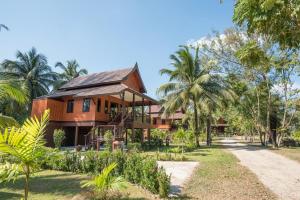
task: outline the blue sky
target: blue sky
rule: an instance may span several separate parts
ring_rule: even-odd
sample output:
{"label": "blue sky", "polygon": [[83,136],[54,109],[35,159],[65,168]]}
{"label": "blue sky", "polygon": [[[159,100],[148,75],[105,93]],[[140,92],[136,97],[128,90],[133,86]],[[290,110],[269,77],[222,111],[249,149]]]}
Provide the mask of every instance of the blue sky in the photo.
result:
{"label": "blue sky", "polygon": [[159,76],[159,70],[170,65],[169,55],[176,51],[179,45],[184,44],[190,40],[198,39],[216,30],[220,31],[232,26],[233,0],[228,0],[221,4],[218,0],[108,0],[104,1],[98,0],[50,0],[36,1],[1,0],[0,23],[7,25],[11,31],[0,31],[0,62],[4,59],[14,59],[17,50],[26,51],[33,47],[48,57],[49,64],[53,66],[58,61],[64,62],[70,59],[76,59],[82,67],[88,69],[89,73],[128,67],[138,62],[148,93],[151,97],[156,97],[155,90],[163,83],[167,81],[166,77]]}

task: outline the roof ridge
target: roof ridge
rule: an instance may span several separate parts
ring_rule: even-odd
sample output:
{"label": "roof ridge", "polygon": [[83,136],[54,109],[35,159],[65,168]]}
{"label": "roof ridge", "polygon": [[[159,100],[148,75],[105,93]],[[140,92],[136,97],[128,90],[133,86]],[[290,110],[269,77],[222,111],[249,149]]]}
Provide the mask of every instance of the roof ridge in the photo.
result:
{"label": "roof ridge", "polygon": [[127,70],[131,69],[132,70],[135,68],[133,67],[129,67],[125,68],[117,69],[105,71],[100,72],[96,72],[89,74],[78,76],[79,77],[86,77],[92,75],[104,73],[109,73],[118,71]]}

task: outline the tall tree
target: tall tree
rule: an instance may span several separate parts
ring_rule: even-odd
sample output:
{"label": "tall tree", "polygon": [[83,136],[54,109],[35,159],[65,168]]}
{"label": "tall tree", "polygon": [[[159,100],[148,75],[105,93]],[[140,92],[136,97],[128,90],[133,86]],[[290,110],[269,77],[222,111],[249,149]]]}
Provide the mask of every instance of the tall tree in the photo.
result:
{"label": "tall tree", "polygon": [[63,71],[63,72],[59,74],[59,80],[57,81],[55,85],[55,89],[57,89],[69,81],[79,76],[88,74],[88,71],[85,69],[80,69],[80,66],[76,60],[71,60],[66,62],[68,63],[65,65],[60,62],[56,63],[55,67],[58,67],[62,69]]}
{"label": "tall tree", "polygon": [[17,60],[4,60],[2,63],[2,68],[0,74],[1,79],[13,80],[21,84],[23,88],[26,88],[28,93],[29,103],[27,110],[30,114],[32,106],[32,100],[40,96],[45,95],[49,93],[51,87],[57,79],[57,73],[53,72],[51,68],[47,62],[47,58],[42,54],[37,53],[36,49],[32,48],[31,50],[26,53],[23,53],[19,51],[16,54]]}
{"label": "tall tree", "polygon": [[169,69],[165,68],[160,71],[162,75],[164,74],[169,76],[169,83],[164,84],[158,89],[158,93],[164,95],[165,102],[163,105],[165,114],[168,115],[175,112],[180,108],[193,110],[194,122],[194,132],[196,145],[199,146],[199,120],[198,103],[203,99],[214,101],[222,96],[224,91],[224,87],[222,84],[221,77],[216,74],[211,73],[209,66],[205,64],[207,64],[206,59],[199,56],[199,50],[197,47],[193,53],[190,52],[190,48],[186,46],[183,46],[174,54],[169,57],[172,61],[172,65],[173,69]]}
{"label": "tall tree", "polygon": [[[16,84],[11,81],[4,80],[0,80],[0,103],[1,105],[4,101],[8,101],[15,102],[20,105],[24,105],[27,101],[27,98],[25,93],[20,89],[19,85]],[[0,110],[0,129],[12,126],[18,126],[18,124],[16,120],[13,117],[9,116],[3,115],[3,110]]]}
{"label": "tall tree", "polygon": [[268,35],[273,43],[277,43],[284,49],[290,49],[294,48],[299,49],[300,45],[300,2],[297,0],[259,0],[255,1],[251,0],[237,0],[235,4],[234,12],[233,21],[240,26],[246,26],[248,33],[257,33],[261,35]]}

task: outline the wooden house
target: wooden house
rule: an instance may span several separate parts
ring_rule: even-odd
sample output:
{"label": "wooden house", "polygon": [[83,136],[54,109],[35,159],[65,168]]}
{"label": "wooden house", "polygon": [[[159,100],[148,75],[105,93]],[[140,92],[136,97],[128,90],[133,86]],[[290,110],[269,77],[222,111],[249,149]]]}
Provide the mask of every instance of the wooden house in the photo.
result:
{"label": "wooden house", "polygon": [[97,146],[103,139],[103,134],[108,130],[112,131],[113,135],[115,141],[123,141],[127,145],[127,130],[131,129],[133,135],[136,129],[146,130],[150,139],[150,129],[154,127],[151,124],[151,105],[157,104],[157,101],[146,95],[146,91],[137,63],[134,67],[123,69],[92,74],[75,78],[61,87],[61,88],[45,96],[34,99],[31,116],[40,116],[45,109],[50,109],[50,121],[46,131],[46,136],[47,144],[53,146],[53,130],[60,128],[65,129],[66,137],[64,144],[66,146],[75,146],[79,145],[92,146]]}
{"label": "wooden house", "polygon": [[184,114],[180,109],[178,110],[174,113],[169,116],[167,116],[163,115],[163,110],[162,106],[158,105],[155,105],[151,106],[151,116],[153,127],[153,128],[157,128],[163,130],[167,130],[169,131],[176,130],[176,124],[182,124],[182,119],[184,118]]}

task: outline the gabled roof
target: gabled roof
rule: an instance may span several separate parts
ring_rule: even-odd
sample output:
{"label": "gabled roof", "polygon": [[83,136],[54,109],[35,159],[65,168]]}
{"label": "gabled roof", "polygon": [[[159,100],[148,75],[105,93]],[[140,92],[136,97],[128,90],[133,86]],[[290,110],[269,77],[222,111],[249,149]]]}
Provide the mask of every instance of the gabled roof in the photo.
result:
{"label": "gabled roof", "polygon": [[79,77],[73,79],[58,89],[60,90],[64,90],[77,89],[91,87],[107,85],[113,84],[120,83],[128,78],[128,76],[132,73],[137,72],[139,80],[142,86],[142,92],[146,92],[146,89],[142,80],[138,67],[137,62],[134,67],[121,69],[117,70],[103,72],[90,74],[90,75],[83,76],[79,76]]}
{"label": "gabled roof", "polygon": [[[130,88],[126,85],[121,83],[117,83],[119,84],[105,85],[93,87],[89,87],[76,89],[66,90],[59,90],[51,92],[50,94],[39,97],[36,99],[50,98],[57,99],[55,98],[60,98],[66,96],[72,96],[73,98],[80,97],[89,97],[103,95],[116,95],[121,93],[125,91],[127,91],[131,93],[137,94],[146,99],[152,102],[154,103],[152,104],[157,104],[158,102],[154,99],[150,97],[145,94],[141,93]],[[136,103],[138,103],[137,100]]]}
{"label": "gabled roof", "polygon": [[167,117],[164,115],[163,114],[163,110],[164,110],[162,106],[160,105],[152,105],[151,108],[151,116],[154,117],[161,117],[161,119],[182,119],[184,117],[184,113],[179,109],[174,113]]}

